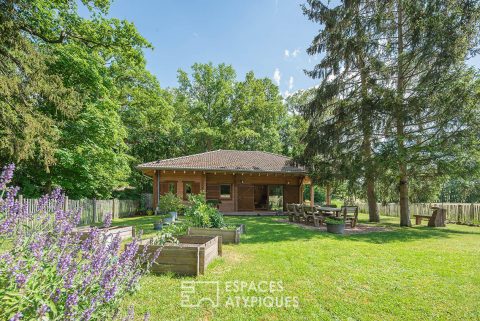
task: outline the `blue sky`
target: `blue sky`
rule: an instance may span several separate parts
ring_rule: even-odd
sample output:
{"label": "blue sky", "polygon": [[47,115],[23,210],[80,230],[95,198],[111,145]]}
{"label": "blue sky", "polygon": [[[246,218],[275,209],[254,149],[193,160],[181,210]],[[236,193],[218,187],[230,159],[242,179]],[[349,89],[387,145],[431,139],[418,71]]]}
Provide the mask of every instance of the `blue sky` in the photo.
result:
{"label": "blue sky", "polygon": [[[159,80],[162,87],[172,87],[177,85],[177,72],[179,68],[188,71],[190,66],[196,62],[205,63],[210,62],[231,64],[237,72],[238,79],[242,79],[248,71],[253,70],[257,77],[268,77],[274,80],[279,86],[282,94],[313,86],[319,82],[306,76],[302,70],[312,68],[319,57],[307,56],[305,50],[320,27],[309,21],[302,13],[300,5],[306,1],[300,0],[244,0],[240,1],[226,0],[114,0],[109,15],[115,17],[132,21],[143,36],[153,44],[154,50],[146,50],[147,67]],[[472,63],[480,66],[480,58],[476,57]]]}
{"label": "blue sky", "polygon": [[240,1],[220,0],[190,0],[186,1],[174,0],[151,1],[145,0],[114,0],[110,10],[110,16],[129,20],[133,22],[142,35],[154,45],[154,51],[146,50],[147,67],[159,80],[162,87],[177,86],[177,72],[179,68],[186,70],[196,62],[205,63],[210,62],[231,64],[236,71],[238,79],[243,79],[247,71],[253,70],[257,77],[268,77],[274,79],[279,85],[282,93],[310,87],[318,82],[304,75],[303,69],[310,69],[314,64],[315,60],[304,51],[319,28],[303,16],[299,5],[305,1],[295,0],[244,0]]}

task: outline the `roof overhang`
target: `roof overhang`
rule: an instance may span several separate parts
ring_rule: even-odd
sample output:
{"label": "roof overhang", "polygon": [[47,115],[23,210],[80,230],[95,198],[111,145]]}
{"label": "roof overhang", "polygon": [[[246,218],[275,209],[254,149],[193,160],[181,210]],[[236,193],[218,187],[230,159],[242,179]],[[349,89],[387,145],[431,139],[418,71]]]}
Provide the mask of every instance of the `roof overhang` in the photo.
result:
{"label": "roof overhang", "polygon": [[163,171],[189,171],[212,172],[219,172],[242,173],[252,173],[263,174],[261,173],[270,174],[284,174],[304,176],[308,174],[304,171],[266,171],[262,170],[240,169],[214,168],[206,168],[194,167],[196,168],[188,167],[150,167],[139,166],[135,167],[139,170],[144,171],[158,170]]}

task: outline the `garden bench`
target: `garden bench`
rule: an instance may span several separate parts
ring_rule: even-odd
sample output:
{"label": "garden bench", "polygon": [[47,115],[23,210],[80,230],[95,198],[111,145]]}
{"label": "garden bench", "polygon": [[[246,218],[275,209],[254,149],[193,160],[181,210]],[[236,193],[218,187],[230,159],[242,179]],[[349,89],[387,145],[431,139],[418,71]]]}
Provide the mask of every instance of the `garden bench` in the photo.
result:
{"label": "garden bench", "polygon": [[303,209],[303,205],[299,204],[294,204],[294,211],[295,221],[301,223],[299,222],[306,221],[305,215]]}
{"label": "garden bench", "polygon": [[316,217],[318,213],[314,210],[311,208],[307,206],[303,206],[303,210],[305,221],[306,225],[307,224],[310,222],[313,222],[311,223],[315,224],[315,217]]}
{"label": "garden bench", "polygon": [[445,227],[446,213],[446,209],[444,209],[437,207],[432,207],[433,211],[432,215],[431,216],[427,215],[414,215],[416,221],[416,225],[420,225],[422,220],[423,219],[427,219],[429,220],[428,225],[430,227]]}
{"label": "garden bench", "polygon": [[428,219],[429,221],[432,216],[430,215],[414,215],[415,219],[415,223],[416,225],[420,225],[423,219]]}
{"label": "garden bench", "polygon": [[345,222],[346,223],[350,223],[351,228],[354,228],[356,226],[358,219],[358,206],[343,206],[342,208],[343,218]]}

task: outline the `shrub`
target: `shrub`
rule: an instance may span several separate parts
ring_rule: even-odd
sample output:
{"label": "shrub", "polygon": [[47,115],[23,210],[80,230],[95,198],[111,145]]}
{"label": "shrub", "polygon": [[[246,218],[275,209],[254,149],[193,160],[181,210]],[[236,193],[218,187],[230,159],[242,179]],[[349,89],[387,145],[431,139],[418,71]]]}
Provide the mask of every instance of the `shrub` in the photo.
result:
{"label": "shrub", "polygon": [[185,214],[186,218],[190,221],[191,225],[195,227],[202,227],[207,228],[211,227],[220,228],[224,226],[224,222],[223,215],[215,208],[207,204],[204,195],[200,194],[190,196],[189,200],[190,206],[185,210]]}
{"label": "shrub", "polygon": [[210,222],[210,227],[215,228],[221,228],[225,226],[223,215],[215,208],[211,207],[209,207],[208,216],[209,214]]}
{"label": "shrub", "polygon": [[182,206],[182,202],[180,198],[176,195],[170,192],[168,192],[160,197],[158,207],[160,213],[177,212]]}
{"label": "shrub", "polygon": [[[111,319],[115,313],[122,298],[136,289],[141,275],[147,271],[151,261],[155,259],[159,252],[149,259],[145,252],[137,256],[139,238],[135,239],[124,251],[120,253],[120,237],[107,237],[97,228],[91,228],[86,239],[81,242],[79,233],[72,233],[80,218],[80,210],[63,211],[64,195],[58,189],[40,199],[36,210],[29,212],[25,204],[20,204],[15,198],[19,188],[7,187],[13,176],[14,166],[10,165],[4,169],[0,177],[0,248],[8,248],[0,257],[0,320],[88,320],[93,319],[100,320]],[[107,217],[104,222],[105,226],[109,226],[111,219]]]}
{"label": "shrub", "polygon": [[167,226],[164,227],[161,232],[164,233],[169,233],[174,236],[181,236],[186,234],[189,226],[188,222],[183,222],[181,223],[171,224]]}

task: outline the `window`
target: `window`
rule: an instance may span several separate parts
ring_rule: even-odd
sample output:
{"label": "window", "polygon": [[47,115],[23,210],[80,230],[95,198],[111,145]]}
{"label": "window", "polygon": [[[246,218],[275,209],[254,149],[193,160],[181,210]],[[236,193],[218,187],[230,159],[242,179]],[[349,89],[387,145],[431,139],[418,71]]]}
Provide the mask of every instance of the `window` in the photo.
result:
{"label": "window", "polygon": [[176,182],[168,182],[168,192],[175,194],[177,193],[177,189]]}
{"label": "window", "polygon": [[191,182],[184,182],[184,200],[188,200],[188,197],[193,194],[193,183]]}
{"label": "window", "polygon": [[221,184],[220,187],[220,198],[223,199],[230,199],[232,198],[231,191],[231,185],[229,184]]}

